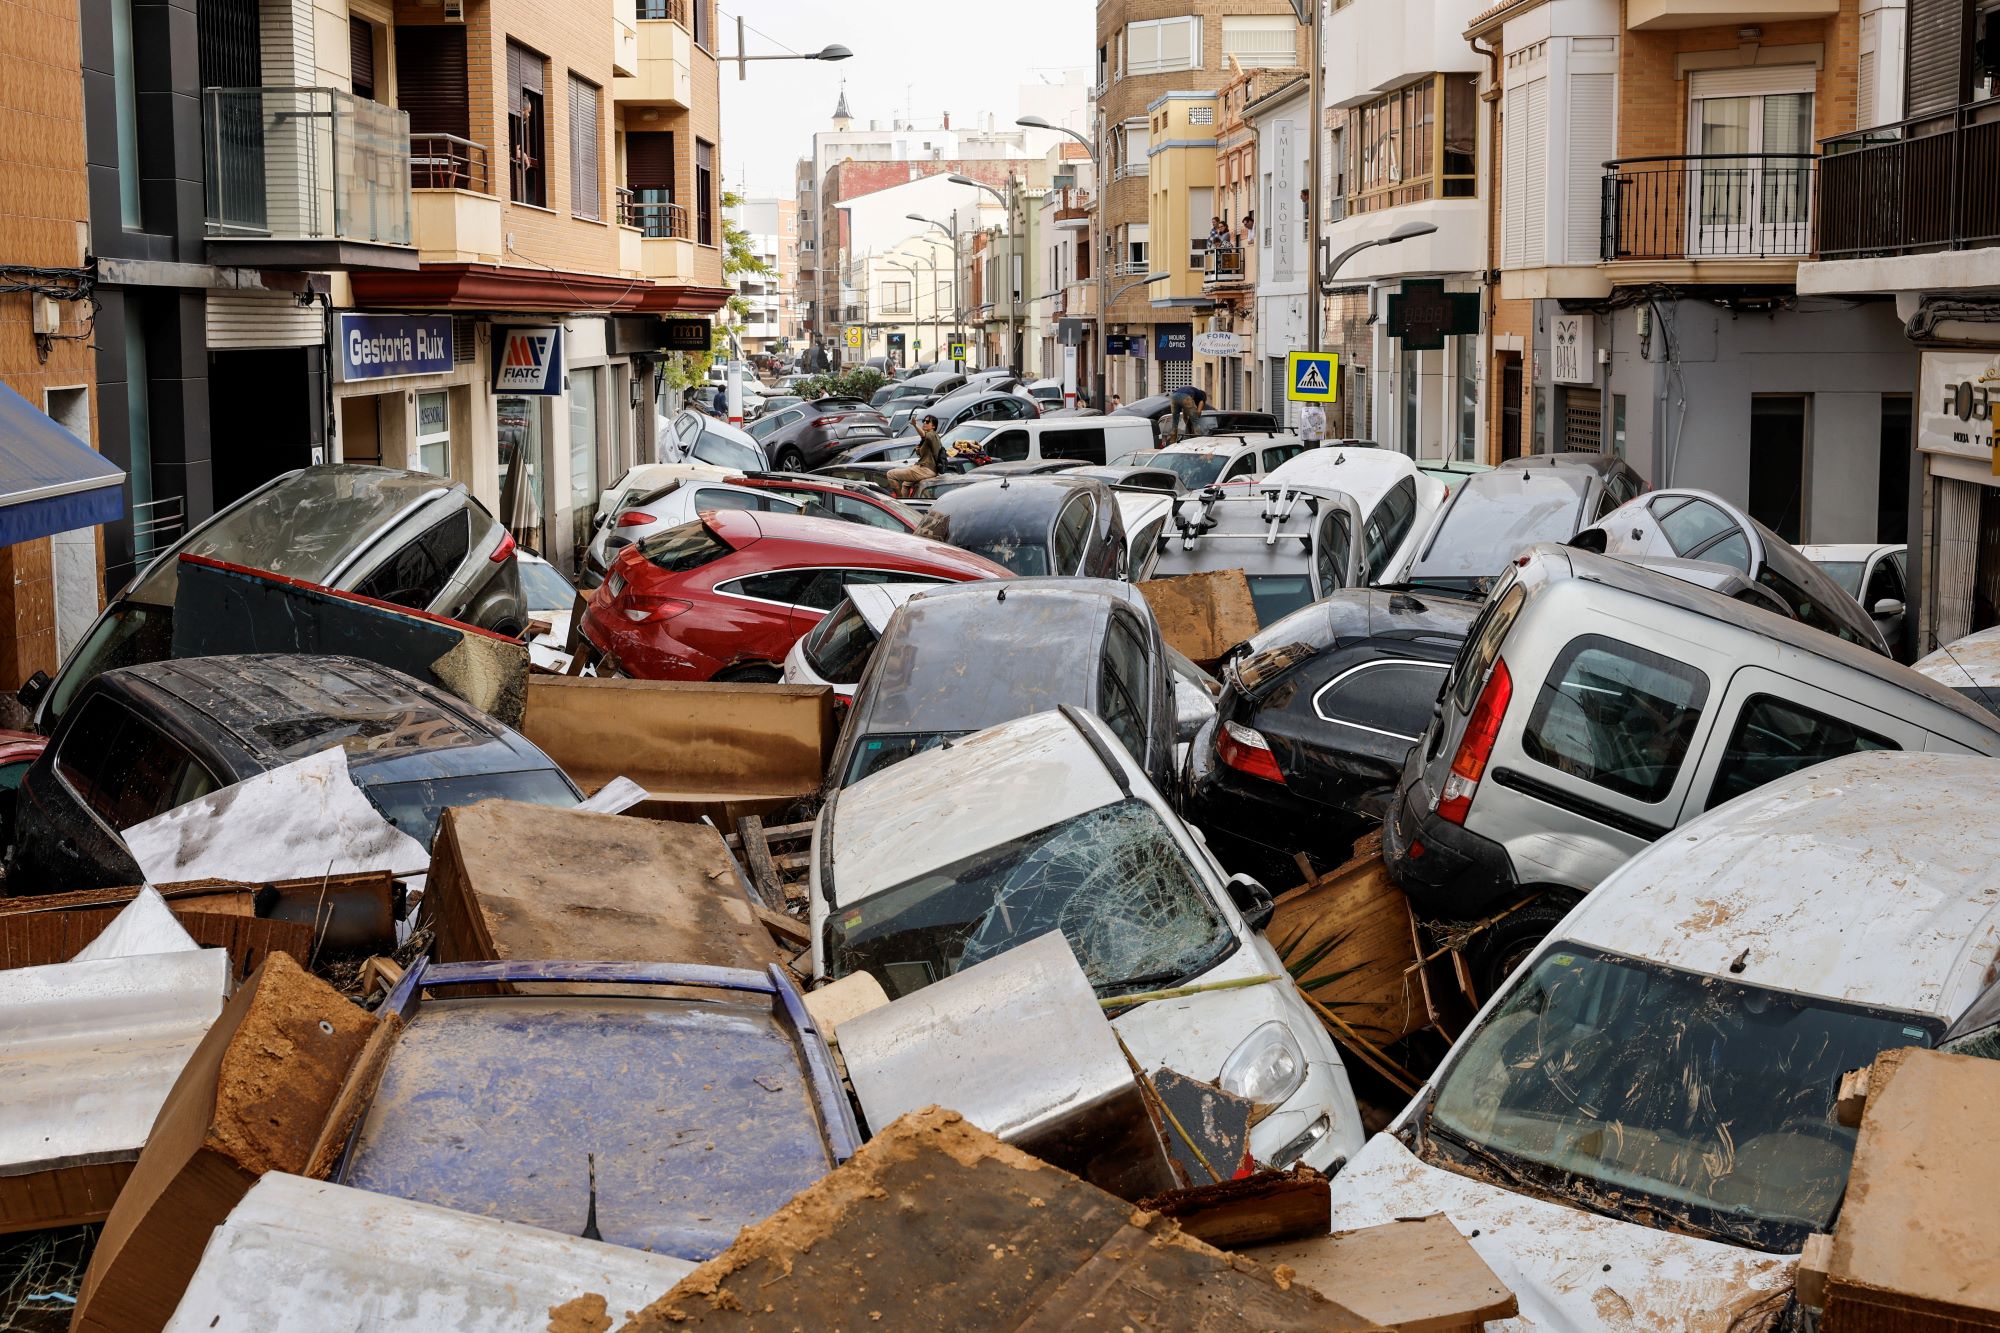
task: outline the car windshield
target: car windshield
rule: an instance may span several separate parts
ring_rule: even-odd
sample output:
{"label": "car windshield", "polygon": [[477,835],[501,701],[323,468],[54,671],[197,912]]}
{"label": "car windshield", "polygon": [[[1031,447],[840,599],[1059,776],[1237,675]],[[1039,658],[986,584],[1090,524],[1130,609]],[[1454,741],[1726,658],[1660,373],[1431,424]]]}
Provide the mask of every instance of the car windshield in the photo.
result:
{"label": "car windshield", "polygon": [[1301,572],[1296,574],[1248,576],[1250,592],[1260,626],[1268,626],[1287,615],[1310,604],[1315,600],[1309,575]]}
{"label": "car windshield", "polygon": [[996,422],[965,422],[953,428],[941,437],[942,444],[948,449],[960,443],[970,443],[975,444],[983,440],[997,429]]}
{"label": "car windshield", "polygon": [[1572,480],[1543,473],[1503,471],[1489,474],[1501,480],[1465,485],[1410,570],[1409,583],[1472,591],[1496,577],[1521,550],[1539,541],[1565,541],[1574,535],[1581,517],[1583,494]]}
{"label": "car windshield", "polygon": [[850,786],[909,757],[935,749],[945,742],[970,733],[963,731],[943,731],[872,736],[860,742],[849,765],[845,786]]}
{"label": "car windshield", "polygon": [[832,977],[868,971],[894,999],[1058,929],[1101,997],[1171,985],[1210,968],[1234,943],[1234,935],[1198,874],[1157,813],[1143,801],[1129,798],[987,849],[832,913],[826,925],[825,954]]}
{"label": "car windshield", "polygon": [[[431,846],[443,810],[495,799],[558,807],[574,807],[580,799],[573,787],[558,771],[541,769],[369,784],[362,780],[361,789],[389,823],[427,848]],[[359,774],[365,778],[366,767]]]}
{"label": "car windshield", "polygon": [[50,735],[83,686],[103,672],[138,664],[164,660],[172,654],[173,612],[171,606],[151,606],[135,602],[117,604],[100,619],[51,686],[40,728]]}
{"label": "car windshield", "polygon": [[701,462],[742,471],[761,471],[765,469],[764,461],[758,450],[705,429],[689,451],[691,457]]}
{"label": "car windshield", "polygon": [[1865,562],[1853,561],[1822,561],[1816,563],[1823,572],[1851,596],[1859,598]]}
{"label": "car windshield", "polygon": [[1932,1020],[1718,979],[1571,944],[1547,950],[1468,1039],[1445,1072],[1425,1120],[1426,1148],[1460,1163],[1495,1169],[1508,1180],[1598,1212],[1657,1228],[1692,1231],[1732,1243],[1791,1254],[1813,1233],[1829,1230],[1845,1186],[1856,1133],[1834,1118],[1838,1086],[1844,1071],[1867,1067],[1883,1049],[1932,1045],[1938,1032]]}
{"label": "car windshield", "polygon": [[574,608],[576,591],[562,575],[546,562],[520,560],[518,565],[524,598],[530,610],[568,612]]}
{"label": "car windshield", "polygon": [[1149,457],[1148,465],[1167,469],[1175,473],[1188,490],[1198,490],[1211,484],[1218,478],[1229,459],[1225,453],[1165,452]]}

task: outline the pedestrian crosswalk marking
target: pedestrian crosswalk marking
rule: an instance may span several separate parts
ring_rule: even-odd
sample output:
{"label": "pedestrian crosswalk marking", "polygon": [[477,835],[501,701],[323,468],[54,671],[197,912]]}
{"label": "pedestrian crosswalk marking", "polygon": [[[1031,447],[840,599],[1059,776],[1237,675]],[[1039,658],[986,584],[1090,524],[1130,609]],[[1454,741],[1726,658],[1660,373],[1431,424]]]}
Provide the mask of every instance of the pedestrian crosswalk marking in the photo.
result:
{"label": "pedestrian crosswalk marking", "polygon": [[1324,393],[1326,387],[1320,364],[1313,362],[1303,362],[1297,386],[1300,392]]}

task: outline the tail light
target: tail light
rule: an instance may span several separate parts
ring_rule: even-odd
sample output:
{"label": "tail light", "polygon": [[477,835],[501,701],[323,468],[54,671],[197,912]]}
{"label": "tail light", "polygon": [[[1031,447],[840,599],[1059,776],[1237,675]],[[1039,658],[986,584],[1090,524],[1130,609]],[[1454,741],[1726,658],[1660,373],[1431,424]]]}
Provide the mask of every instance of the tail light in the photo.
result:
{"label": "tail light", "polygon": [[693,609],[694,604],[687,600],[651,594],[632,593],[623,598],[620,609],[628,620],[638,623],[663,622]]}
{"label": "tail light", "polygon": [[1217,737],[1217,753],[1221,762],[1236,771],[1284,786],[1286,780],[1266,739],[1256,730],[1232,721],[1224,721]]}
{"label": "tail light", "polygon": [[639,511],[626,511],[618,516],[616,526],[623,528],[641,526],[653,524],[658,521],[655,516]]}
{"label": "tail light", "polygon": [[838,424],[841,418],[833,417],[824,417],[813,420],[810,428],[817,429],[822,429]]}
{"label": "tail light", "polygon": [[502,563],[514,555],[518,546],[511,533],[503,529],[502,540],[493,553],[489,556],[489,560],[494,563]]}
{"label": "tail light", "polygon": [[1476,703],[1456,753],[1436,808],[1437,816],[1451,823],[1462,825],[1491,756],[1501,722],[1511,701],[1511,676],[1503,659],[1496,659],[1493,669]]}

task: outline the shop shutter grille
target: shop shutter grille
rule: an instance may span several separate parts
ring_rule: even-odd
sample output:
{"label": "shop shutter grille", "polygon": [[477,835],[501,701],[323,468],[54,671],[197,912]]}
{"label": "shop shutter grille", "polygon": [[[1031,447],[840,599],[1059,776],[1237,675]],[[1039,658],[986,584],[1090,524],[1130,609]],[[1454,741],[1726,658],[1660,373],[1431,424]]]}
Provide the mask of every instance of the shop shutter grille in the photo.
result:
{"label": "shop shutter grille", "polygon": [[1601,453],[1601,396],[1595,388],[1566,387],[1563,392],[1563,447],[1566,452]]}
{"label": "shop shutter grille", "polygon": [[473,319],[465,316],[454,316],[452,322],[455,365],[464,365],[473,363],[476,357],[477,322]]}

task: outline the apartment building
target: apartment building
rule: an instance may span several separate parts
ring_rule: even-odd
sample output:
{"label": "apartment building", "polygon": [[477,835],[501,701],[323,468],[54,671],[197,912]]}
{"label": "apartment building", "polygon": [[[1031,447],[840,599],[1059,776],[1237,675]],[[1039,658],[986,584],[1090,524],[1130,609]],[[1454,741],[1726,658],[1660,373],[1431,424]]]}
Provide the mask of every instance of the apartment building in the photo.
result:
{"label": "apartment building", "polygon": [[746,197],[725,212],[731,222],[742,229],[751,250],[764,266],[765,272],[739,275],[736,292],[747,305],[740,337],[745,353],[781,352],[793,348],[802,333],[797,304],[797,277],[800,260],[799,214],[796,198]]}
{"label": "apartment building", "polygon": [[1909,586],[1897,594],[1915,613],[1906,618],[1915,651],[1924,652],[2000,622],[2000,453],[1995,450],[1993,386],[2000,383],[2000,205],[1985,185],[2000,158],[2000,6],[1968,0],[1910,0],[1905,13],[1863,10],[1864,48],[1883,53],[1858,79],[1858,90],[1882,122],[1826,138],[1819,146],[1817,257],[1797,270],[1800,297],[1887,302],[1912,353],[1899,440],[1884,422],[1881,483],[1885,513],[1898,475],[1905,481]]}
{"label": "apartment building", "polygon": [[[1196,337],[1195,378],[1219,407],[1286,411],[1282,382],[1260,381],[1260,370],[1273,355],[1281,362],[1290,350],[1305,348],[1306,276],[1302,262],[1306,241],[1297,195],[1304,185],[1303,157],[1310,143],[1306,73],[1292,66],[1252,67],[1240,70],[1219,89],[1214,210],[1207,225],[1221,222],[1220,243],[1205,246],[1202,292],[1213,304],[1205,335]],[[1268,327],[1262,317],[1269,302],[1274,317]],[[1261,284],[1267,270],[1273,282],[1268,291]]]}
{"label": "apartment building", "polygon": [[1039,352],[1040,340],[1033,324],[1033,303],[1039,278],[1036,267],[1041,250],[1042,199],[1049,191],[1046,161],[1037,159],[1020,164],[1025,176],[1011,177],[1002,194],[1007,216],[999,229],[987,233],[987,242],[980,254],[980,293],[974,316],[981,325],[981,365],[1005,366],[1028,371],[1030,348]]}
{"label": "apartment building", "polygon": [[1093,262],[1110,266],[1110,304],[1102,313],[1111,353],[1104,367],[1084,366],[1087,383],[1103,372],[1107,393],[1128,402],[1194,381],[1195,331],[1205,332],[1217,302],[1205,289],[1209,229],[1217,213],[1217,91],[1245,68],[1305,65],[1309,42],[1289,0],[1104,0],[1097,8],[1097,161],[1102,179],[1094,198]]}
{"label": "apartment building", "polygon": [[1741,0],[1520,0],[1477,15],[1467,34],[1494,51],[1492,74],[1501,119],[1499,264],[1501,309],[1491,352],[1502,385],[1520,384],[1518,433],[1523,450],[1601,449],[1628,457],[1655,485],[1702,486],[1737,502],[1789,541],[1902,541],[1914,357],[1891,301],[1834,298],[1801,290],[1798,277],[1824,232],[1820,145],[1878,125],[1899,79],[1900,7],[1861,0]]}
{"label": "apartment building", "polygon": [[1032,367],[1043,377],[1063,381],[1069,390],[1087,389],[1099,288],[1091,241],[1095,191],[1093,165],[1083,145],[1070,141],[1051,151],[1046,159],[1051,171],[1051,188],[1041,197],[1036,274],[1031,285],[1038,289],[1031,303],[1031,351],[1039,357]]}
{"label": "apartment building", "polygon": [[0,687],[12,690],[36,671],[51,671],[91,623],[101,605],[98,527],[125,514],[128,499],[118,465],[92,451],[102,401],[96,385],[83,85],[78,75],[82,40],[76,10],[19,0],[0,0],[0,436],[7,444],[0,451]]}
{"label": "apartment building", "polygon": [[653,449],[653,369],[667,350],[706,347],[705,324],[730,294],[722,279],[714,0],[650,0],[576,9],[536,0],[461,0],[438,4],[327,0],[287,7],[242,0],[155,4],[82,0],[91,218],[99,281],[98,375],[105,451],[130,471],[134,518],[107,533],[108,577],[115,582],[180,531],[286,469],[320,461],[366,461],[438,472],[467,483],[533,549],[571,567],[603,479]]}

